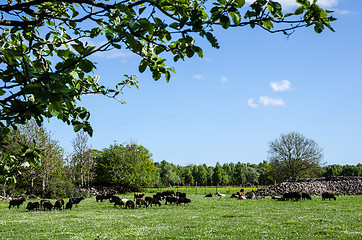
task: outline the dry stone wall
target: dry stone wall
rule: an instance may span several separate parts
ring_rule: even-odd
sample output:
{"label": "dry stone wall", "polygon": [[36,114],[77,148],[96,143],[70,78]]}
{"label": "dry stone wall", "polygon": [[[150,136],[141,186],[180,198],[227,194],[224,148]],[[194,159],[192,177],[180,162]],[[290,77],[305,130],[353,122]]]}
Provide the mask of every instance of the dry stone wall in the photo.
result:
{"label": "dry stone wall", "polygon": [[294,192],[296,191],[302,193],[302,192],[311,194],[316,195],[320,195],[324,192],[329,192],[338,194],[349,195],[353,195],[362,194],[362,176],[355,177],[351,176],[338,176],[336,177],[325,177],[321,178],[309,179],[304,179],[294,182],[284,182],[259,189],[255,193],[262,196],[269,195],[281,195],[287,192]]}

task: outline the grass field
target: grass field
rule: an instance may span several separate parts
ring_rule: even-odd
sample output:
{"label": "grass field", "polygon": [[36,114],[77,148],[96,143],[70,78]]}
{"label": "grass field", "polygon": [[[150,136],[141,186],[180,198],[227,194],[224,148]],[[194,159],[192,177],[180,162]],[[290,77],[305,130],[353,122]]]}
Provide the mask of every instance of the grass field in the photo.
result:
{"label": "grass field", "polygon": [[[86,199],[71,210],[29,212],[25,209],[27,202],[18,209],[14,208],[8,209],[8,202],[0,202],[0,239],[14,239],[19,240],[32,239],[95,239],[98,235],[102,239],[362,239],[362,196],[339,196],[336,201],[322,201],[321,197],[315,197],[310,201],[279,201],[271,199],[249,200],[240,200],[214,197],[205,199],[203,192],[198,195],[191,193],[187,196],[193,200],[189,205],[172,206],[168,205],[137,209],[122,209],[116,208],[107,200],[97,203],[94,197]],[[121,195],[132,200],[132,195]]]}

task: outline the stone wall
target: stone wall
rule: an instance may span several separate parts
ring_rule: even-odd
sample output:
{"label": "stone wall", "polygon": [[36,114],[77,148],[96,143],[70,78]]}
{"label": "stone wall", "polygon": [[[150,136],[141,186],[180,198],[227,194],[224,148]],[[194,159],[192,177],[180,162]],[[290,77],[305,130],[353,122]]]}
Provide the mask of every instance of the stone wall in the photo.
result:
{"label": "stone wall", "polygon": [[335,177],[308,179],[304,179],[294,182],[284,182],[259,189],[255,193],[258,195],[282,195],[283,193],[296,191],[302,193],[302,192],[311,194],[316,195],[320,195],[324,192],[328,192],[346,195],[351,195],[362,194],[362,176],[355,177],[349,176],[339,176]]}

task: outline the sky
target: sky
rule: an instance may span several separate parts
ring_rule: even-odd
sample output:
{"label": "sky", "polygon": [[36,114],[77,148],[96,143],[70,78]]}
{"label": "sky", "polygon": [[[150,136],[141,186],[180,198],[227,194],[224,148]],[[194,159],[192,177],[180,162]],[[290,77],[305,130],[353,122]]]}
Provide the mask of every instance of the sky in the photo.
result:
{"label": "sky", "polygon": [[[137,71],[140,58],[126,51],[114,51],[93,56],[92,60],[98,63],[95,74],[100,76],[101,83],[109,86],[123,79],[122,74],[137,74],[140,88],[127,88],[121,97],[126,104],[101,96],[85,96],[80,103],[92,113],[90,121],[95,133],[88,143],[93,148],[101,150],[115,143],[125,143],[134,142],[147,148],[153,155],[153,162],[165,161],[184,166],[192,164],[213,166],[217,163],[258,163],[268,159],[268,143],[287,133],[295,131],[316,142],[323,150],[325,164],[357,164],[362,162],[362,46],[362,1],[344,0],[319,0],[321,7],[335,11],[332,15],[338,19],[332,23],[335,33],[327,29],[320,34],[315,33],[313,28],[298,29],[289,38],[282,34],[272,34],[262,30],[248,27],[227,30],[219,29],[214,32],[220,44],[220,49],[211,48],[210,44],[203,39],[197,39],[196,44],[203,48],[204,58],[195,57],[174,63],[170,57],[167,64],[177,70],[168,84],[164,78],[154,82],[148,70],[142,74]],[[73,151],[72,142],[76,136],[71,127],[55,119],[51,119],[45,126],[68,153]],[[294,9],[294,1],[282,0],[283,6],[288,9]]]}

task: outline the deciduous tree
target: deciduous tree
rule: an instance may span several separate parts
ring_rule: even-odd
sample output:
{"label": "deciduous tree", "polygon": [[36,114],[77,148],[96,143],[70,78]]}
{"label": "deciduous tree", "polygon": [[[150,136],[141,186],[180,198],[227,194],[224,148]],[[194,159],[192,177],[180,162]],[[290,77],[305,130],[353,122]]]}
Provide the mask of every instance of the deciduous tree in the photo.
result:
{"label": "deciduous tree", "polygon": [[146,148],[141,145],[131,144],[114,144],[107,148],[103,149],[103,151],[97,153],[95,157],[95,179],[98,184],[118,186],[128,190],[134,190],[141,186],[148,186],[154,184],[156,175],[156,168],[154,165],[152,158],[152,154]]}
{"label": "deciduous tree", "polygon": [[302,177],[313,177],[321,174],[321,161],[323,157],[323,151],[316,142],[303,136],[302,134],[296,132],[292,132],[287,134],[283,134],[277,139],[269,143],[269,160],[274,173],[274,178],[278,181],[288,179],[296,180]]}

